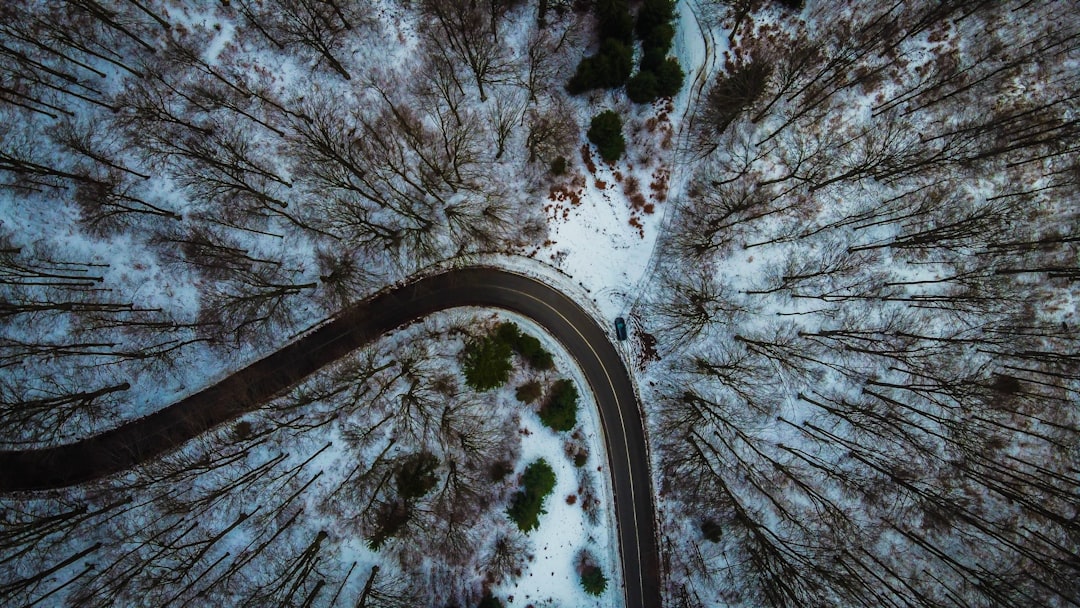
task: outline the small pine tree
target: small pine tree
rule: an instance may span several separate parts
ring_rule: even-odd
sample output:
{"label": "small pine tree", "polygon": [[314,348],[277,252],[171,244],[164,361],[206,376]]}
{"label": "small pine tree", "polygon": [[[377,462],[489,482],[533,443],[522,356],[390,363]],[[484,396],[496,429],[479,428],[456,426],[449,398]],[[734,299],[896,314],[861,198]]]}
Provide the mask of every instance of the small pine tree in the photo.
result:
{"label": "small pine tree", "polygon": [[507,514],[517,525],[520,530],[526,533],[539,527],[539,516],[544,513],[543,504],[545,499],[553,491],[556,480],[555,473],[544,459],[539,459],[528,466],[523,476],[523,489],[513,495]]}
{"label": "small pine tree", "polygon": [[644,46],[640,67],[641,71],[655,71],[665,60],[667,54],[666,50],[648,46]]}
{"label": "small pine tree", "polygon": [[421,452],[406,457],[397,469],[395,480],[399,496],[406,501],[421,497],[427,494],[436,484],[435,472],[439,465],[439,459],[429,452]]}
{"label": "small pine tree", "polygon": [[632,48],[616,39],[607,37],[603,42],[598,53],[594,56],[583,58],[577,67],[574,75],[566,85],[566,90],[572,94],[579,94],[586,91],[599,88],[616,88],[623,85],[629,77],[633,69]]}
{"label": "small pine tree", "polygon": [[597,0],[594,9],[594,13],[598,20],[600,38],[611,38],[619,41],[626,45],[631,44],[633,39],[634,25],[634,20],[629,10],[629,3],[625,0]]}
{"label": "small pine tree", "polygon": [[463,354],[463,369],[467,384],[475,390],[484,391],[496,388],[503,385],[507,380],[512,367],[511,357],[512,351],[510,345],[492,336],[486,336],[470,343],[466,348]]}
{"label": "small pine tree", "polygon": [[640,104],[649,103],[656,99],[658,86],[656,76],[650,71],[642,70],[628,81],[626,88],[628,97],[633,101]]}
{"label": "small pine tree", "polygon": [[594,57],[585,57],[579,63],[574,74],[568,82],[565,89],[570,93],[576,95],[595,88],[599,88],[601,77],[598,72],[597,63]]}
{"label": "small pine tree", "polygon": [[675,33],[674,27],[669,23],[662,23],[652,28],[642,39],[643,46],[646,51],[652,50],[660,53],[664,55],[670,50]]}
{"label": "small pine tree", "polygon": [[500,340],[512,346],[517,342],[521,335],[520,328],[513,322],[506,321],[499,324],[496,329],[495,336]]}
{"label": "small pine tree", "polygon": [[606,590],[607,580],[602,571],[598,566],[592,565],[587,565],[582,569],[581,576],[581,584],[586,593],[595,596],[599,596]]}
{"label": "small pine tree", "polygon": [[613,111],[607,110],[599,114],[592,119],[590,127],[587,133],[588,139],[596,146],[604,160],[610,163],[617,161],[624,153],[626,144],[622,132],[622,124],[619,115]]}
{"label": "small pine tree", "polygon": [[532,336],[522,334],[518,338],[515,349],[534,369],[543,370],[548,370],[554,367],[553,356],[543,347],[538,339]]}
{"label": "small pine tree", "polygon": [[675,2],[672,0],[645,0],[638,14],[636,26],[636,32],[638,37],[643,40],[647,38],[652,30],[658,26],[666,24],[675,18]]}
{"label": "small pine tree", "polygon": [[557,431],[570,431],[576,424],[576,415],[578,407],[579,394],[571,380],[563,379],[554,383],[546,402],[539,412],[539,416],[546,426]]}
{"label": "small pine tree", "polygon": [[669,58],[662,63],[656,70],[657,90],[658,96],[663,97],[671,97],[677,94],[682,87],[684,79],[684,73],[676,58]]}
{"label": "small pine tree", "polygon": [[600,87],[616,88],[623,85],[630,76],[633,68],[633,51],[631,46],[613,38],[604,39],[597,56],[598,62],[597,69],[601,71]]}

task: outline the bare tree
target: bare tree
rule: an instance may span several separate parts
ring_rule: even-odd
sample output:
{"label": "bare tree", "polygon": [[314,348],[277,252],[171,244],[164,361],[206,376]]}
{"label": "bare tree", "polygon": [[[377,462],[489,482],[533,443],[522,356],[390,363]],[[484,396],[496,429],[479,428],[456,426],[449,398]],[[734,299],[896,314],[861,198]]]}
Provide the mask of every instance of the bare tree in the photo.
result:
{"label": "bare tree", "polygon": [[364,24],[368,19],[366,5],[354,3],[344,3],[337,0],[304,0],[294,1],[272,0],[265,5],[253,3],[249,0],[236,0],[236,8],[259,32],[278,48],[301,46],[313,51],[335,71],[346,80],[352,79],[349,72],[334,53],[345,41],[344,34],[356,25]]}
{"label": "bare tree", "polygon": [[433,50],[451,63],[460,62],[471,72],[482,103],[488,99],[484,87],[501,75],[505,68],[502,47],[498,42],[498,29],[503,6],[503,2],[475,2],[471,0],[424,0],[423,10],[435,20],[427,30],[427,39]]}

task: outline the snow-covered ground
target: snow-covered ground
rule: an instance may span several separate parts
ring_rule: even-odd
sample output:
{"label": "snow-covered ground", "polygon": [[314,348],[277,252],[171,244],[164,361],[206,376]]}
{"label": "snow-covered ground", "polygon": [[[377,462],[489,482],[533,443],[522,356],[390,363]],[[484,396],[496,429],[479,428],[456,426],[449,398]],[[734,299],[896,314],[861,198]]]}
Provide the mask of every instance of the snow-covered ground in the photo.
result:
{"label": "snow-covered ground", "polygon": [[[325,47],[294,29],[304,18],[288,0],[236,3],[114,2],[120,23],[73,8],[43,13],[39,2],[12,0],[3,33],[20,52],[0,57],[17,82],[0,101],[0,251],[3,324],[0,328],[0,441],[19,448],[70,441],[157,409],[278,348],[355,300],[417,273],[467,263],[491,264],[542,278],[574,297],[603,325],[629,315],[632,333],[623,351],[639,382],[651,443],[672,602],[754,606],[779,587],[797,588],[829,605],[843,590],[831,582],[865,569],[848,538],[859,537],[892,589],[913,588],[942,604],[962,593],[988,604],[962,568],[1040,571],[1071,534],[1054,522],[1075,520],[1074,496],[1035,478],[1066,480],[1075,471],[1074,408],[1075,322],[1075,153],[1044,134],[1075,136],[1076,38],[1071,13],[1035,4],[901,3],[875,8],[850,2],[679,3],[674,46],[687,80],[676,98],[638,107],[620,89],[567,97],[562,89],[581,56],[594,48],[592,16],[552,10],[540,29],[535,1],[481,19],[492,30],[453,17],[506,4],[465,2],[440,25],[429,2],[320,3]],[[513,397],[523,371],[504,389],[479,396],[461,392],[456,356],[468,335],[503,315],[473,310],[441,314],[396,332],[267,407],[158,461],[95,486],[5,502],[0,524],[26,533],[1,560],[14,604],[83,594],[99,603],[161,603],[230,573],[255,605],[358,596],[379,564],[374,589],[411,607],[409,591],[466,580],[460,600],[468,605],[485,588],[516,606],[619,606],[621,586],[602,431],[585,383],[562,348],[524,318],[515,322],[544,341],[583,396],[578,430],[589,459],[578,469],[567,456],[567,434],[553,433]],[[441,480],[469,457],[403,403],[446,408],[448,428],[487,436],[482,458],[511,458],[514,475],[490,484],[494,502],[425,496],[405,532],[375,550],[364,541],[394,518],[393,473],[417,449],[438,451]],[[541,456],[556,470],[557,485],[538,530],[522,536],[503,513],[517,474]],[[694,109],[709,89],[748,65],[764,66],[761,98],[721,127]],[[628,152],[614,164],[603,163],[583,133],[593,116],[610,108],[623,117]],[[1026,489],[1059,519],[1045,519],[985,481],[1002,461],[1022,462],[1000,485]],[[610,584],[599,599],[582,594],[574,564],[582,548],[597,558]],[[497,537],[531,557],[514,577],[485,579]],[[472,63],[443,36],[456,28],[487,55]],[[929,534],[954,562],[921,550],[912,533]],[[591,482],[604,498],[590,517],[580,490]],[[457,527],[458,503],[483,513],[475,526]],[[703,499],[677,486],[694,475],[714,494]],[[107,53],[87,53],[65,37],[75,30]],[[223,584],[208,594],[229,604],[231,590]],[[942,497],[968,519],[936,509]],[[550,163],[561,156],[567,172],[556,177]],[[148,574],[122,586],[128,568]],[[935,563],[944,583],[921,575]],[[902,464],[883,475],[878,458]],[[845,571],[822,574],[798,561]]]}
{"label": "snow-covered ground", "polygon": [[[522,417],[521,463],[527,464],[539,458],[545,459],[555,471],[558,479],[556,487],[546,504],[547,514],[541,516],[541,527],[531,534],[537,554],[525,575],[501,588],[502,595],[544,607],[543,600],[552,600],[552,606],[577,606],[616,607],[622,604],[622,581],[612,487],[599,412],[587,382],[565,348],[527,318],[504,312],[499,315],[515,322],[527,333],[539,338],[547,350],[555,354],[558,368],[573,378],[583,398],[578,414],[579,427],[587,446],[588,458],[584,466],[578,469],[565,455],[565,438],[544,426],[534,414]],[[588,548],[608,580],[608,588],[599,598],[587,595],[582,590],[576,568],[578,553],[584,548]],[[595,524],[585,517],[581,508],[582,473],[594,478],[599,484]]]}

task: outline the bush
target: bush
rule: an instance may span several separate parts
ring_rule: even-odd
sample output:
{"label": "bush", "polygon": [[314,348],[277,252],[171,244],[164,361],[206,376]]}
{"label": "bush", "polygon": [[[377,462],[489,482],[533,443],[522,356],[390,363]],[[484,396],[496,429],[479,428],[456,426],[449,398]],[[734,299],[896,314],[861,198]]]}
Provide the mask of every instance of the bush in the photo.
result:
{"label": "bush", "polygon": [[682,87],[684,79],[684,74],[676,58],[669,58],[662,63],[656,70],[657,88],[657,94],[661,97],[671,97],[677,94]]}
{"label": "bush", "polygon": [[511,322],[503,322],[498,327],[496,333],[497,338],[511,347],[514,351],[525,359],[533,369],[546,370],[551,369],[554,365],[553,356],[543,348],[539,340],[532,336],[522,333],[517,325]]}
{"label": "bush", "polygon": [[586,593],[595,596],[599,596],[606,590],[607,580],[599,567],[594,565],[587,565],[583,567],[581,574],[581,584]]}
{"label": "bush", "polygon": [[597,0],[594,9],[594,13],[598,20],[598,28],[601,39],[608,38],[616,40],[626,45],[630,45],[633,40],[634,20],[630,12],[627,0]]}
{"label": "bush", "polygon": [[563,176],[566,172],[566,167],[567,163],[565,157],[560,156],[551,161],[550,169],[553,175],[558,176]]}
{"label": "bush", "polygon": [[701,525],[701,530],[704,538],[711,542],[716,543],[722,541],[723,530],[720,524],[711,518],[703,521]]}
{"label": "bush", "polygon": [[509,516],[517,525],[520,530],[526,533],[539,527],[539,516],[544,513],[543,503],[546,498],[554,489],[556,478],[554,472],[545,460],[539,459],[528,466],[523,476],[523,488],[513,496],[507,512]]}
{"label": "bush", "polygon": [[636,31],[637,35],[640,39],[645,40],[650,35],[653,30],[659,26],[666,25],[675,18],[675,2],[672,0],[645,0],[638,14],[636,26]]}
{"label": "bush", "polygon": [[674,27],[668,23],[663,23],[653,28],[642,39],[643,46],[646,52],[651,50],[665,56],[668,51],[670,50],[675,33]]}
{"label": "bush", "polygon": [[570,431],[576,424],[576,417],[579,395],[575,386],[570,380],[563,379],[554,383],[546,402],[539,412],[540,417],[544,424],[556,431]]}
{"label": "bush", "polygon": [[597,55],[584,58],[578,65],[575,73],[566,86],[568,93],[577,94],[596,88],[615,88],[623,85],[629,77],[633,69],[632,50],[628,45],[624,44],[613,38],[609,38],[604,40]]}
{"label": "bush", "polygon": [[369,547],[374,550],[379,550],[389,538],[395,536],[411,517],[411,507],[404,501],[394,501],[385,504],[380,507],[376,515],[375,522],[377,529],[373,536],[368,541]]}
{"label": "bush", "polygon": [[627,95],[633,102],[641,104],[648,103],[657,98],[657,80],[655,75],[650,71],[643,70],[630,79],[626,86]]}
{"label": "bush", "polygon": [[240,421],[233,427],[233,435],[236,440],[243,440],[249,438],[253,432],[253,427],[251,421]]}
{"label": "bush", "polygon": [[406,457],[396,470],[395,479],[399,496],[407,501],[424,496],[433,489],[437,481],[434,473],[440,464],[438,458],[429,452],[421,452]]}
{"label": "bush", "polygon": [[618,114],[610,109],[599,114],[592,119],[590,127],[587,133],[588,139],[597,146],[601,156],[606,162],[614,162],[622,156],[625,150],[625,140],[622,134],[622,124]]}
{"label": "bush", "polygon": [[513,464],[504,460],[500,460],[490,465],[489,471],[489,475],[492,481],[497,483],[503,481],[509,474],[513,472]]}
{"label": "bush", "polygon": [[500,600],[491,595],[490,591],[486,591],[478,604],[477,608],[503,608],[504,606]]}
{"label": "bush", "polygon": [[506,343],[491,336],[487,336],[474,341],[467,346],[463,355],[463,369],[467,384],[475,390],[484,391],[502,386],[507,380],[512,367],[511,358],[511,347]]}
{"label": "bush", "polygon": [[716,133],[722,133],[738,116],[746,108],[753,104],[764,91],[771,73],[771,67],[761,62],[754,62],[739,67],[725,78],[716,82],[711,88],[705,100],[704,116]]}
{"label": "bush", "polygon": [[519,386],[515,394],[516,398],[521,402],[527,404],[535,402],[542,394],[542,389],[541,384],[537,381],[531,381],[520,386]]}

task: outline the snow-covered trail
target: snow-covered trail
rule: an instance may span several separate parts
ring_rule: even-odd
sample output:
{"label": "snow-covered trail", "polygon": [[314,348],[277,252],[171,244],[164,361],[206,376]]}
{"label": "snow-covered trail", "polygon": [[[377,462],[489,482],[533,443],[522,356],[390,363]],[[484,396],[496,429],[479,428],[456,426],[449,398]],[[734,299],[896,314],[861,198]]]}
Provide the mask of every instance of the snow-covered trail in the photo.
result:
{"label": "snow-covered trail", "polygon": [[702,24],[701,8],[695,0],[679,0],[676,6],[678,17],[678,26],[674,43],[679,62],[693,77],[674,100],[676,109],[672,114],[677,122],[677,142],[674,153],[672,177],[669,183],[668,204],[663,206],[663,213],[645,270],[639,277],[635,290],[636,296],[630,308],[636,306],[645,287],[654,274],[659,258],[658,253],[692,172],[688,170],[694,160],[690,140],[697,107],[706,90],[706,86],[720,66],[720,57],[727,48],[726,38],[722,46],[718,43],[714,30]]}

